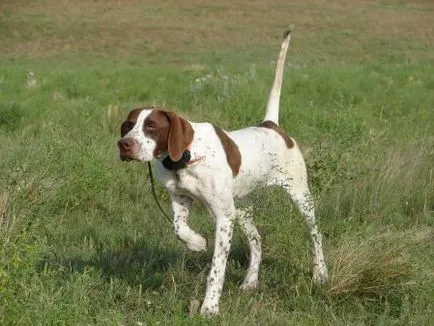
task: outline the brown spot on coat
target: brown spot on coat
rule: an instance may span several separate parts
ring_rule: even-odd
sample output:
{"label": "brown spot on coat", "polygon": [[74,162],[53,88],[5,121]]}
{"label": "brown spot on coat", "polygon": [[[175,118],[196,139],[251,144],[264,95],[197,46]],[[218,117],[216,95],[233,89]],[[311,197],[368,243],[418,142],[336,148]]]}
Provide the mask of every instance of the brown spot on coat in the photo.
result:
{"label": "brown spot on coat", "polygon": [[167,151],[168,145],[168,139],[170,128],[170,124],[166,114],[164,110],[155,109],[145,118],[143,126],[143,130],[145,134],[151,138],[156,142],[156,146],[154,150],[154,157],[157,157],[163,153]]}
{"label": "brown spot on coat", "polygon": [[137,108],[133,110],[128,114],[127,120],[131,122],[136,123],[139,115],[142,111],[146,109],[147,108]]}
{"label": "brown spot on coat", "polygon": [[127,118],[121,125],[121,137],[123,137],[133,128],[137,121],[137,119],[141,111],[145,109],[143,108],[138,108],[133,110],[129,113],[129,114]]}
{"label": "brown spot on coat", "polygon": [[194,131],[190,123],[186,120],[182,118],[176,113],[167,111],[163,111],[166,115],[168,119],[170,124],[170,128],[167,143],[168,141],[168,151],[170,158],[174,161],[179,161],[182,157],[183,153],[189,146],[193,142]]}
{"label": "brown spot on coat", "polygon": [[267,120],[258,125],[258,127],[262,127],[270,129],[272,129],[275,131],[282,137],[286,144],[288,148],[292,148],[294,147],[294,143],[292,139],[286,133],[286,132],[275,123],[271,121]]}
{"label": "brown spot on coat", "polygon": [[241,154],[238,147],[232,139],[220,128],[214,125],[213,124],[214,129],[222,144],[226,154],[227,161],[232,171],[234,177],[238,175],[241,163]]}

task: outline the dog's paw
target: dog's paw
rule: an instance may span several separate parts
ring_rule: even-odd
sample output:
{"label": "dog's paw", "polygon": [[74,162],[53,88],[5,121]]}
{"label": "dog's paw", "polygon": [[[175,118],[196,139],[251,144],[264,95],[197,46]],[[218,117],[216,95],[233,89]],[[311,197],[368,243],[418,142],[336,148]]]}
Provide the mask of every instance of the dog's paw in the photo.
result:
{"label": "dog's paw", "polygon": [[200,313],[202,316],[210,318],[211,317],[218,315],[219,311],[219,309],[218,304],[206,304],[204,303],[201,308]]}
{"label": "dog's paw", "polygon": [[328,275],[327,268],[325,265],[321,266],[316,265],[314,268],[313,275],[313,282],[318,285],[322,285],[326,283],[328,280]]}
{"label": "dog's paw", "polygon": [[254,281],[245,281],[241,284],[239,288],[244,291],[252,291],[256,289],[258,285],[258,281],[256,280]]}
{"label": "dog's paw", "polygon": [[192,251],[197,252],[201,252],[206,251],[207,243],[206,239],[199,235],[195,235],[195,237],[190,242],[186,243],[187,247]]}

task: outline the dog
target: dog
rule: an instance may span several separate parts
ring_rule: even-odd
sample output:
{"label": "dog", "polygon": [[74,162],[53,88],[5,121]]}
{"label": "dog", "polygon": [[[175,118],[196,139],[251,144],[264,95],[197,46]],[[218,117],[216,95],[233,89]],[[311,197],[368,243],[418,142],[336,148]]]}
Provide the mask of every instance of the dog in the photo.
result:
{"label": "dog", "polygon": [[149,106],[132,110],[121,126],[121,138],[118,143],[120,159],[125,161],[134,160],[141,162],[155,161],[157,177],[169,192],[173,214],[174,231],[190,250],[198,252],[206,250],[206,239],[189,227],[188,220],[191,202],[195,199],[203,203],[214,219],[215,223],[215,243],[211,269],[208,276],[205,297],[200,310],[202,315],[209,316],[219,314],[219,301],[223,286],[226,266],[235,221],[239,224],[249,243],[250,252],[248,272],[241,286],[244,291],[256,288],[258,284],[258,275],[261,258],[261,237],[253,222],[251,211],[235,207],[234,198],[242,198],[258,187],[271,186],[280,186],[287,192],[306,220],[311,236],[314,268],[313,279],[315,283],[323,283],[329,278],[323,254],[322,237],[317,226],[312,198],[308,187],[306,166],[301,152],[294,139],[290,137],[280,128],[278,123],[281,87],[286,54],[290,43],[292,27],[284,32],[272,86],[268,100],[264,121],[256,126],[229,132],[222,129],[211,123],[197,123],[188,121],[177,114],[157,106]]}

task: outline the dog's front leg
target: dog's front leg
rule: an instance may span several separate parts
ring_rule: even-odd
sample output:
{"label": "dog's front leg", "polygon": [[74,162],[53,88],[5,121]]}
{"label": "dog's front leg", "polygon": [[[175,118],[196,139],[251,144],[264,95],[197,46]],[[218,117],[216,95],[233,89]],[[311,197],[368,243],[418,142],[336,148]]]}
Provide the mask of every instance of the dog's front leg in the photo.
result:
{"label": "dog's front leg", "polygon": [[223,286],[225,274],[225,270],[230,248],[233,229],[233,225],[235,217],[235,211],[233,199],[229,199],[224,205],[222,201],[209,207],[210,211],[214,215],[216,223],[216,228],[215,245],[211,269],[207,281],[207,285],[205,298],[201,308],[201,314],[207,316],[216,315],[219,311],[219,301]]}
{"label": "dog's front leg", "polygon": [[200,235],[191,229],[188,225],[189,209],[193,199],[185,195],[181,195],[172,193],[170,195],[172,203],[172,206],[174,217],[173,223],[175,232],[180,239],[185,242],[188,248],[193,251],[197,252],[206,251],[206,240]]}

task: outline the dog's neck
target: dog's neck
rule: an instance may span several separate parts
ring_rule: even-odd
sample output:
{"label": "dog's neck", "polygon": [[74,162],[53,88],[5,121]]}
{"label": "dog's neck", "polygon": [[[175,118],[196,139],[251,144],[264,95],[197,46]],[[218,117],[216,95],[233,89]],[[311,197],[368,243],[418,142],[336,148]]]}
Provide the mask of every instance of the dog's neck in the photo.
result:
{"label": "dog's neck", "polygon": [[159,158],[159,160],[167,170],[176,171],[184,168],[188,166],[190,162],[191,158],[191,153],[189,149],[188,149],[183,152],[181,159],[177,161],[173,161],[167,153],[167,155],[163,155],[163,158]]}

